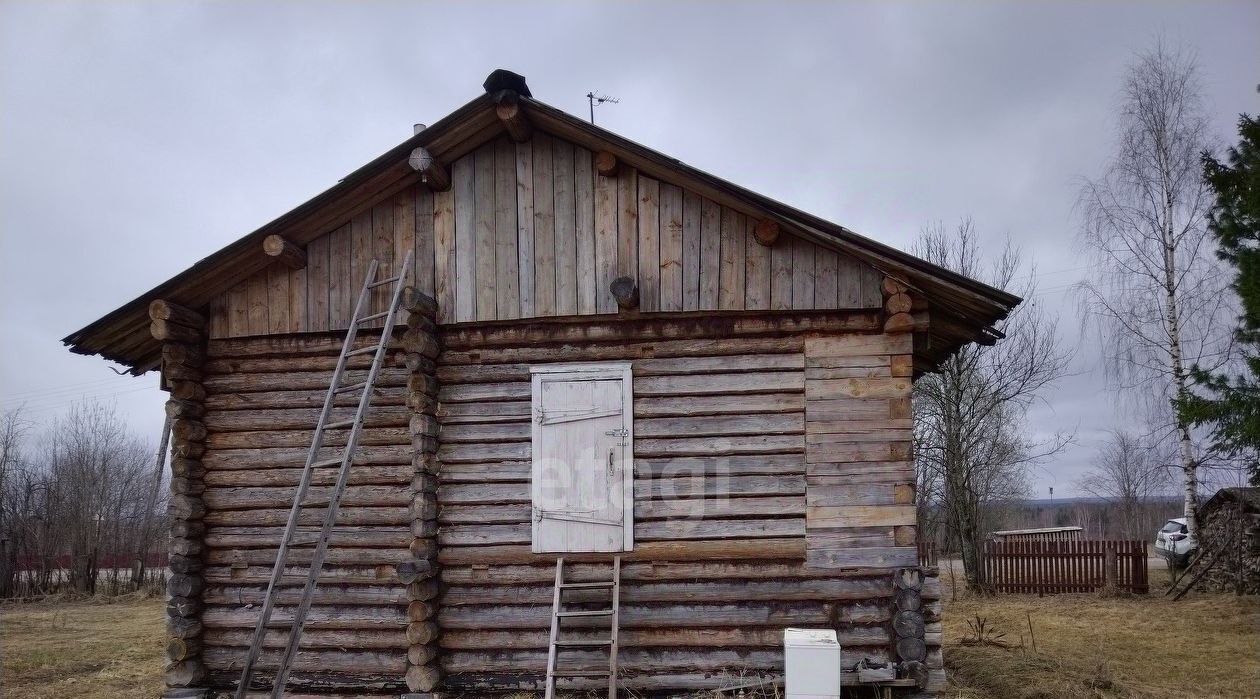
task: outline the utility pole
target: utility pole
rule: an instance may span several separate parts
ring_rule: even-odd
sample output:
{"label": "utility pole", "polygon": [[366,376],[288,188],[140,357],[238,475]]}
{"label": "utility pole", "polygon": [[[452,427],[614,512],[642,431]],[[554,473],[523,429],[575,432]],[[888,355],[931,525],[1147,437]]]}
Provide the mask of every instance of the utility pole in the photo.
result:
{"label": "utility pole", "polygon": [[593,126],[595,123],[594,108],[597,104],[601,105],[605,103],[617,104],[620,101],[618,99],[607,95],[601,95],[594,91],[587,93],[588,100],[590,107],[590,121]]}

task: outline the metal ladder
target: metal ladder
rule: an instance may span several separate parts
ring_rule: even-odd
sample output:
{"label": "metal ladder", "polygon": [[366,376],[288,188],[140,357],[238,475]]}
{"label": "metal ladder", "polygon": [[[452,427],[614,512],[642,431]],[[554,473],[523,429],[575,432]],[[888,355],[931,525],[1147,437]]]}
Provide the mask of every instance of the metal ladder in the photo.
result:
{"label": "metal ladder", "polygon": [[[396,277],[376,280],[380,263],[373,259],[368,268],[363,288],[357,300],[326,398],[315,429],[311,445],[289,515],[261,612],[241,674],[235,699],[244,699],[249,689],[254,667],[263,648],[265,636],[280,590],[290,548],[315,546],[303,589],[275,677],[270,697],[277,698],[282,695],[325,558],[329,539],[346,486],[365,418],[369,410],[373,388],[386,356],[400,302],[412,264],[413,253],[409,250]],[[316,532],[300,530],[298,523],[302,509],[325,504],[322,498],[306,500],[314,470],[339,467],[337,482],[327,500],[323,522],[316,537],[310,537]],[[318,460],[326,431],[350,428],[346,443],[340,457]],[[347,361],[351,357],[372,353],[374,357],[365,381],[343,385]],[[354,418],[330,422],[337,396],[361,392]],[[353,349],[358,330],[363,324],[384,318],[379,341],[369,346]],[[366,315],[374,288],[394,284],[387,311]]]}
{"label": "metal ladder", "polygon": [[[545,699],[554,699],[556,678],[588,678],[606,677],[608,681],[608,699],[615,699],[617,695],[620,572],[621,556],[615,556],[612,565],[612,579],[605,581],[569,583],[564,580],[564,557],[557,558],[555,586],[553,600],[553,613],[548,654]],[[559,668],[557,663],[559,650],[584,648],[607,648],[609,652],[608,670]],[[586,638],[562,639],[561,619],[583,617],[605,617],[610,619],[608,638]],[[566,610],[563,592],[567,590],[609,590],[609,607],[600,609],[588,609]]]}

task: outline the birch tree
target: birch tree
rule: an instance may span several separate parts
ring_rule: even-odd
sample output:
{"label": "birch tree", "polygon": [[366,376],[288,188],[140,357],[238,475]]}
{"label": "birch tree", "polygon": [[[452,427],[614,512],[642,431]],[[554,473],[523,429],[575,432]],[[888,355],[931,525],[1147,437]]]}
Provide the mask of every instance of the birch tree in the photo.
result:
{"label": "birch tree", "polygon": [[[978,585],[980,545],[998,503],[1027,497],[1029,468],[1038,460],[1059,450],[1068,440],[1061,435],[1038,439],[1027,434],[1025,412],[1043,390],[1065,374],[1071,355],[1060,346],[1056,320],[1048,316],[1034,303],[1024,302],[999,327],[1006,337],[992,346],[965,345],[943,362],[938,371],[916,380],[914,390],[915,456],[921,498],[938,504],[947,537],[959,545],[968,584]],[[1017,250],[1008,245],[990,265],[983,262],[972,222],[964,219],[954,231],[939,225],[923,231],[915,252],[928,261],[1011,292],[1031,295],[1033,283],[1017,284],[1018,279],[1033,279],[1031,274],[1024,275]]]}
{"label": "birch tree", "polygon": [[1200,467],[1207,458],[1186,420],[1178,416],[1172,402],[1188,397],[1192,387],[1191,366],[1218,367],[1228,360],[1230,300],[1226,279],[1214,257],[1205,224],[1210,195],[1201,172],[1200,155],[1208,146],[1208,130],[1201,92],[1201,79],[1193,57],[1161,42],[1137,57],[1126,73],[1118,116],[1116,147],[1101,177],[1083,183],[1078,204],[1083,220],[1078,242],[1088,258],[1089,272],[1079,289],[1085,319],[1099,330],[1110,381],[1147,420],[1160,439],[1173,443],[1182,477],[1184,512],[1190,532],[1195,532]]}

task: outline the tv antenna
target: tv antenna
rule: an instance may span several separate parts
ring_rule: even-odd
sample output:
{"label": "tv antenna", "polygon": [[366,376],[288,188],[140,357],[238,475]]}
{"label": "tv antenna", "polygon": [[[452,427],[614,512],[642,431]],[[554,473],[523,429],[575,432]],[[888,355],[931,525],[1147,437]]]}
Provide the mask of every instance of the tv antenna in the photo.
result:
{"label": "tv antenna", "polygon": [[588,100],[590,107],[590,121],[593,126],[595,123],[594,109],[597,104],[600,105],[607,103],[615,104],[620,101],[616,98],[611,96],[599,94],[594,91],[587,93]]}

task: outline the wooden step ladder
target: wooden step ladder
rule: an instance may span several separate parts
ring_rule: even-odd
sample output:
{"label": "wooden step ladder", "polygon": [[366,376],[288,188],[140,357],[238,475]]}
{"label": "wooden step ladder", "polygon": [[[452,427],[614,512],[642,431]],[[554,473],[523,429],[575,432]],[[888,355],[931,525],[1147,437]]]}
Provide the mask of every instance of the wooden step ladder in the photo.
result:
{"label": "wooden step ladder", "polygon": [[[282,580],[291,547],[315,547],[302,593],[290,627],[287,641],[279,661],[271,692],[273,699],[282,695],[325,558],[329,539],[348,480],[364,422],[369,410],[374,387],[388,350],[402,296],[412,267],[413,253],[408,251],[396,277],[376,280],[379,267],[377,259],[370,262],[363,287],[356,303],[323,407],[315,427],[313,438],[280,545],[258,622],[243,667],[235,697],[243,699],[249,690],[254,667],[261,653],[276,601],[283,587]],[[308,498],[308,491],[315,469],[339,468],[338,478],[331,494],[326,498]],[[326,430],[350,429],[345,446],[336,458],[318,459]],[[348,358],[372,353],[373,360],[367,376],[363,381],[343,385]],[[353,419],[336,421],[330,420],[338,396],[359,394],[356,410]],[[357,333],[363,324],[384,319],[379,341],[366,347],[354,349]],[[369,314],[371,296],[376,288],[393,284],[388,310]],[[306,508],[324,508],[323,520],[320,528],[299,527],[300,514]]]}
{"label": "wooden step ladder", "polygon": [[[612,563],[612,575],[610,580],[590,582],[566,582],[564,575],[564,557],[557,558],[552,621],[548,654],[545,699],[554,699],[557,678],[608,678],[608,699],[615,699],[617,695],[620,576],[620,556],[615,556]],[[560,664],[559,654],[566,649],[587,649],[606,648],[609,654],[607,670],[563,668]],[[562,620],[570,618],[605,618],[609,620],[607,638],[563,638]],[[595,591],[608,590],[608,606],[598,609],[568,609],[564,593],[568,591]]]}

